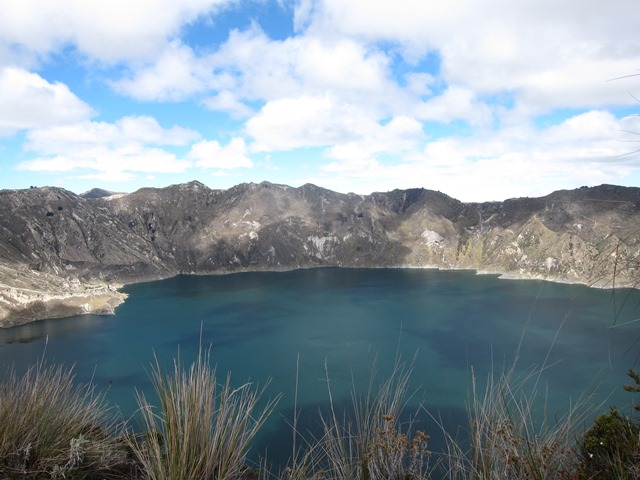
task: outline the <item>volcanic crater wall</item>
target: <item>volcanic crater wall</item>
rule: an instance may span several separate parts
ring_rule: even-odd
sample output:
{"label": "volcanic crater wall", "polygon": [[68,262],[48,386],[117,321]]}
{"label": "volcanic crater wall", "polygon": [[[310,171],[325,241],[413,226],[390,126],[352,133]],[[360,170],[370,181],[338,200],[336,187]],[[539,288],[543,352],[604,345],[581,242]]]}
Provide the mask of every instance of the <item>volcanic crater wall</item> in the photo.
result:
{"label": "volcanic crater wall", "polygon": [[169,277],[178,274],[217,274],[236,271],[273,270],[327,266],[356,267],[410,267],[469,268],[513,277],[536,278],[605,286],[635,286],[640,276],[640,189],[608,185],[555,192],[542,198],[518,198],[501,202],[463,203],[439,192],[421,189],[401,190],[367,195],[341,194],[309,184],[296,188],[269,183],[241,184],[226,190],[212,190],[197,181],[160,189],[147,188],[128,194],[89,193],[82,197],[60,188],[50,187],[0,191],[0,326],[9,326],[40,319],[87,313],[109,313],[126,298],[117,288],[123,284]]}

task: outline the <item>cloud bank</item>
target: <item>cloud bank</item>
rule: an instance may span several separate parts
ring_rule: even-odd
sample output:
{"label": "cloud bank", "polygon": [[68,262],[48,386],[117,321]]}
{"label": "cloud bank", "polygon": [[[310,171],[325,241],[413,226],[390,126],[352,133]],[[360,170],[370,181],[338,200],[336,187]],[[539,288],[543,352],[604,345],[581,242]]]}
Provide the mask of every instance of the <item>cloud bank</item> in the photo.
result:
{"label": "cloud bank", "polygon": [[17,171],[64,173],[70,177],[124,182],[168,173],[201,178],[236,172],[240,180],[266,179],[288,183],[312,181],[337,190],[363,193],[394,188],[421,187],[438,189],[464,200],[483,200],[547,193],[553,189],[605,182],[639,184],[640,162],[635,143],[640,127],[634,114],[638,107],[640,54],[633,0],[585,1],[579,6],[542,0],[516,3],[504,0],[438,2],[414,0],[299,0],[291,3],[266,0],[113,1],[103,7],[67,0],[45,3],[27,0],[0,6],[0,135],[20,153],[12,168]]}

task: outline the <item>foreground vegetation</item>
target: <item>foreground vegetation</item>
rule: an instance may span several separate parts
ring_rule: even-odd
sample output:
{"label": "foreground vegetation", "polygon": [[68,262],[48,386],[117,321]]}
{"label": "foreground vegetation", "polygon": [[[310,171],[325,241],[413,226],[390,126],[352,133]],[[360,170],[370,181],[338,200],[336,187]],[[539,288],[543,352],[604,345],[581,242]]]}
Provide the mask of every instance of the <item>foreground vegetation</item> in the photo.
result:
{"label": "foreground vegetation", "polygon": [[[234,387],[229,376],[220,384],[207,353],[200,352],[197,359],[185,368],[178,358],[170,371],[164,372],[156,360],[150,375],[159,404],[154,406],[143,393],[137,393],[141,431],[135,432],[106,403],[103,395],[90,385],[76,385],[72,369],[38,363],[19,378],[12,370],[0,388],[0,478],[57,479],[151,479],[155,480],[202,479],[362,480],[481,479],[640,479],[640,428],[637,421],[614,409],[593,421],[588,399],[576,403],[562,419],[536,418],[538,372],[518,379],[512,370],[486,379],[483,389],[472,375],[467,427],[459,432],[449,433],[435,417],[446,439],[444,451],[432,453],[428,448],[429,436],[412,422],[400,422],[407,403],[410,369],[398,364],[389,378],[378,385],[371,384],[367,394],[352,393],[352,404],[348,411],[339,411],[333,403],[329,376],[327,372],[329,410],[319,416],[323,431],[315,438],[298,431],[297,414],[291,419],[294,442],[290,463],[279,471],[269,471],[267,458],[259,465],[249,465],[247,458],[250,444],[279,399],[263,399],[264,392],[249,384]],[[640,378],[630,373],[635,383],[626,387],[630,392],[640,389]],[[429,411],[417,411],[411,418],[430,417]]]}

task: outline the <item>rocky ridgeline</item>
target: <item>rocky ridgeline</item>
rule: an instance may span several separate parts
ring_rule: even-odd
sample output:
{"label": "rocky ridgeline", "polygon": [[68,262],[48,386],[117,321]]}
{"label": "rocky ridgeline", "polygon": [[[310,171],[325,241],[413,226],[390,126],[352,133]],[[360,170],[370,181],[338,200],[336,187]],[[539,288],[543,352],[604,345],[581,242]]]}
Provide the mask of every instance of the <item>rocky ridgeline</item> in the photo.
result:
{"label": "rocky ridgeline", "polygon": [[412,267],[467,268],[514,277],[537,278],[605,286],[634,286],[640,277],[640,189],[607,185],[556,192],[541,198],[523,198],[484,203],[463,203],[442,193],[421,189],[402,190],[368,195],[340,194],[308,184],[298,188],[268,183],[239,185],[227,190],[212,190],[197,181],[160,189],[143,189],[127,195],[95,190],[83,196],[55,187],[0,191],[0,326],[9,326],[39,319],[86,313],[109,313],[126,297],[116,289],[123,284],[168,277],[178,274],[215,274],[238,271],[273,270],[327,266],[358,267]]}

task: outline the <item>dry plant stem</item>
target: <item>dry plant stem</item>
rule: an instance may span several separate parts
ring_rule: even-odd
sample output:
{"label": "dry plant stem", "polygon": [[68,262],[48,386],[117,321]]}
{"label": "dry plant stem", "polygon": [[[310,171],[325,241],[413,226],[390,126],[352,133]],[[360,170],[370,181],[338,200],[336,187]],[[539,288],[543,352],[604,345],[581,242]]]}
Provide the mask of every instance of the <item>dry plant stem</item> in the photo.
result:
{"label": "dry plant stem", "polygon": [[216,373],[209,365],[210,353],[204,354],[201,349],[196,362],[187,369],[183,367],[179,358],[174,362],[172,374],[164,375],[157,359],[150,376],[160,403],[159,410],[151,405],[143,394],[138,394],[138,401],[147,437],[132,442],[131,446],[143,468],[146,477],[153,480],[194,479],[241,479],[246,468],[246,456],[249,444],[277,403],[277,399],[268,401],[263,409],[256,412],[258,402],[265,390],[256,392],[249,383],[233,389],[229,375],[223,385],[217,384]]}
{"label": "dry plant stem", "polygon": [[333,397],[328,369],[325,362],[325,371],[329,400],[329,413],[321,416],[323,431],[322,437],[307,442],[309,448],[300,459],[284,472],[283,478],[292,479],[360,480],[418,480],[426,478],[426,458],[428,454],[427,445],[428,436],[421,432],[416,432],[411,441],[413,425],[409,424],[402,433],[399,420],[407,401],[407,391],[410,371],[397,363],[390,377],[376,389],[373,374],[368,391],[364,397],[358,395],[354,387],[352,394],[353,417],[348,416],[346,412],[338,412]]}
{"label": "dry plant stem", "polygon": [[496,377],[492,366],[483,392],[479,390],[475,370],[471,368],[471,392],[467,407],[468,427],[468,450],[460,440],[448,432],[440,422],[446,441],[446,449],[441,464],[447,479],[543,479],[568,478],[571,473],[576,471],[575,439],[588,421],[593,410],[590,395],[582,396],[575,404],[569,405],[568,413],[560,418],[549,419],[546,411],[547,399],[537,400],[542,374],[547,369],[551,351],[565,322],[566,316],[557,331],[541,367],[520,378],[516,377],[516,368],[519,355],[529,321],[522,334],[513,364]]}
{"label": "dry plant stem", "polygon": [[538,419],[535,405],[536,391],[529,388],[529,384],[537,385],[539,372],[534,372],[521,380],[516,379],[512,369],[496,378],[493,373],[489,375],[485,389],[479,392],[476,376],[472,373],[472,393],[468,410],[470,451],[463,448],[458,440],[445,432],[447,447],[444,464],[445,479],[555,479],[570,478],[576,468],[575,438],[589,419],[591,413],[589,397],[582,398],[574,405],[570,405],[568,413],[563,417],[551,422],[546,418]]}
{"label": "dry plant stem", "polygon": [[65,475],[75,478],[83,478],[91,473],[108,476],[111,469],[125,462],[124,448],[117,438],[123,425],[107,406],[102,393],[97,393],[92,385],[75,385],[73,370],[58,366],[49,366],[41,360],[19,378],[11,368],[6,380],[0,385],[0,472],[25,475],[29,477]]}

